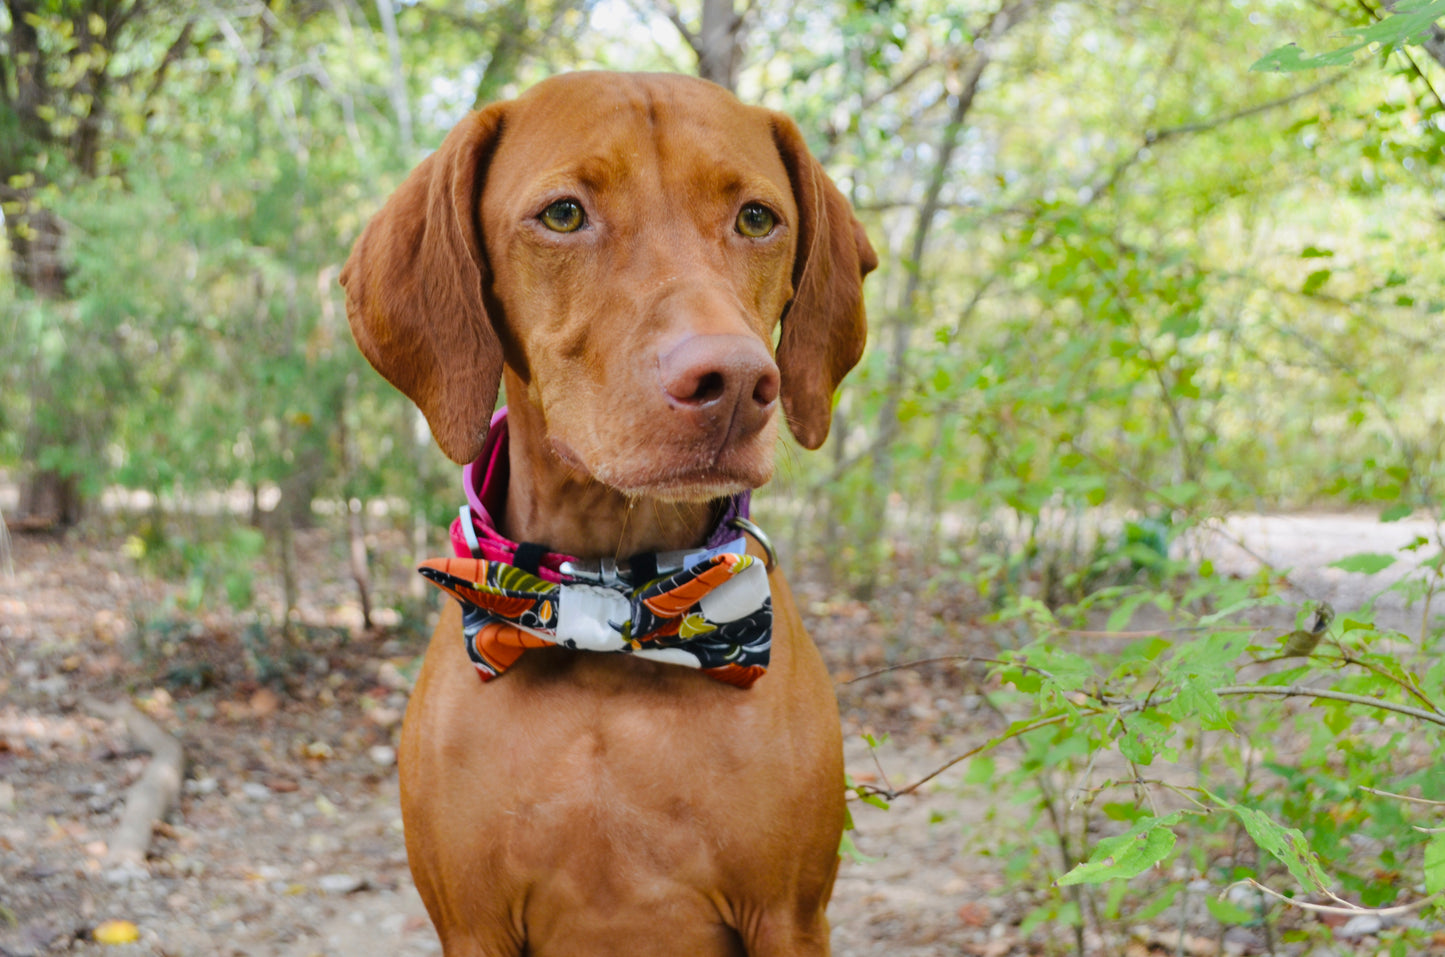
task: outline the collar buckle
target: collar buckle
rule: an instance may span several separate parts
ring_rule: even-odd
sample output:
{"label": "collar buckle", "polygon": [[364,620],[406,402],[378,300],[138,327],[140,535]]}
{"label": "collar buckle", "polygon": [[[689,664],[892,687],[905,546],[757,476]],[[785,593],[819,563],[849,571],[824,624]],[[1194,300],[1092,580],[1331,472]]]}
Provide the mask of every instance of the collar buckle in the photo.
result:
{"label": "collar buckle", "polygon": [[629,584],[630,578],[630,569],[626,562],[619,562],[612,558],[576,559],[563,562],[557,569],[562,576],[585,582],[612,587]]}
{"label": "collar buckle", "polygon": [[[615,588],[633,588],[647,583],[635,581],[630,563],[624,560],[620,561],[614,558],[574,559],[562,563],[557,570],[563,576],[583,582]],[[695,551],[671,551],[656,554],[656,572],[659,576],[672,574],[687,568],[687,557]]]}

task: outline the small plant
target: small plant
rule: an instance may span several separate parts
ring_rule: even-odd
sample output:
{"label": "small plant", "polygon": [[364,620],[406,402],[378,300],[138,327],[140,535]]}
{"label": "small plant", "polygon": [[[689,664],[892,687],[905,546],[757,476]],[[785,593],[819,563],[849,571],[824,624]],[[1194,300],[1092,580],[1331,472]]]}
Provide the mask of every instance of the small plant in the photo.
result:
{"label": "small plant", "polygon": [[[998,688],[989,698],[1008,726],[948,765],[973,757],[981,766],[969,777],[1022,804],[1045,823],[1055,850],[1047,874],[1056,892],[1024,920],[1025,933],[1049,925],[1065,929],[1082,955],[1085,927],[1103,941],[1122,940],[1128,928],[1147,920],[1176,922],[1180,932],[1220,934],[1229,925],[1252,925],[1272,940],[1303,939],[1320,926],[1301,919],[1301,911],[1337,919],[1370,916],[1393,953],[1407,953],[1426,934],[1417,918],[1441,912],[1445,888],[1445,665],[1442,630],[1430,604],[1444,581],[1439,531],[1433,540],[1417,539],[1402,550],[1415,566],[1382,590],[1403,593],[1422,611],[1418,636],[1381,626],[1367,609],[1339,616],[1323,602],[1298,602],[1292,622],[1281,622],[1279,611],[1289,608],[1275,573],[1240,580],[1219,575],[1205,562],[1194,574],[1101,589],[1075,605],[1052,609],[1036,599],[1017,595],[1002,616],[1026,619],[1039,637],[1022,648],[1001,650],[989,668]],[[1342,570],[1378,576],[1401,556],[1359,554],[1333,564]],[[902,788],[854,786],[868,800],[887,800],[917,788],[918,782]],[[1146,607],[1156,624],[1136,629],[1132,623]]]}
{"label": "small plant", "polygon": [[181,609],[191,613],[221,603],[232,609],[247,609],[253,604],[257,561],[265,552],[265,538],[257,529],[233,524],[218,541],[167,534],[161,524],[153,521],[148,523],[128,539],[125,548],[127,554],[158,578],[185,581],[184,590],[177,603]]}

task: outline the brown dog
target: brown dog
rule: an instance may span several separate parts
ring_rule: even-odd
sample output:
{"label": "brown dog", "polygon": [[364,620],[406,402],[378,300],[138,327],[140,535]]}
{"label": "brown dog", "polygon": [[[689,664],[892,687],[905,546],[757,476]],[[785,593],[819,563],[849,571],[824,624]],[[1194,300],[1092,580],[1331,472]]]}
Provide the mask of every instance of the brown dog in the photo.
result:
{"label": "brown dog", "polygon": [[[589,559],[699,547],[717,520],[720,501],[771,478],[779,398],[795,437],[810,449],[827,438],[834,388],[858,359],[866,336],[860,283],[877,261],[861,228],[786,116],[743,105],[718,86],[681,76],[578,73],[555,78],[466,117],[400,187],[360,237],[342,275],[353,333],[370,363],[420,406],[445,454],[463,464],[480,454],[501,380],[509,406],[508,485],[495,522],[509,537]],[[750,688],[735,687],[692,669],[636,656],[551,648],[527,651],[501,677],[482,683],[469,658],[457,604],[448,601],[407,711],[401,750],[402,803],[411,870],[448,956],[828,954],[826,914],[845,814],[840,729],[833,687],[779,572],[769,574],[773,619],[770,664]]]}

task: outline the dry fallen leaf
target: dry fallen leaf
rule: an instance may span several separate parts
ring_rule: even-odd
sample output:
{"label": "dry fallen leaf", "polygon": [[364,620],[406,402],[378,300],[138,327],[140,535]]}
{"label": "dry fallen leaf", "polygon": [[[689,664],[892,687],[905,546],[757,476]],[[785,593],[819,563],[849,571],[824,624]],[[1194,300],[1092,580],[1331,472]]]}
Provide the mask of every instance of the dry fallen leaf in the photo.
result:
{"label": "dry fallen leaf", "polygon": [[334,757],[334,749],[326,742],[317,740],[305,745],[303,753],[306,758],[314,760],[326,760]]}
{"label": "dry fallen leaf", "polygon": [[268,688],[262,687],[253,694],[249,701],[249,706],[253,715],[259,718],[267,717],[273,714],[279,709],[281,702],[275,692]]}
{"label": "dry fallen leaf", "polygon": [[132,922],[125,920],[110,920],[102,923],[94,929],[93,936],[96,941],[103,944],[116,945],[129,943],[137,941],[140,936],[137,926]]}
{"label": "dry fallen leaf", "polygon": [[988,926],[992,921],[992,912],[986,905],[978,901],[966,901],[957,909],[957,914],[961,922],[966,926],[978,928]]}

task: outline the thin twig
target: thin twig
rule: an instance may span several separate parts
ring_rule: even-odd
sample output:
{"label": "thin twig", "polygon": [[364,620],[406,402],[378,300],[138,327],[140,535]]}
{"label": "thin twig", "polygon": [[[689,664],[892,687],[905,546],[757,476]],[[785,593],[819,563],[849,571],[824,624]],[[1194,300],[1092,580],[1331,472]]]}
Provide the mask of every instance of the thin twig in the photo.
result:
{"label": "thin twig", "polygon": [[892,788],[892,784],[886,771],[883,767],[876,748],[870,746],[869,751],[879,775],[880,780],[891,792]]}
{"label": "thin twig", "polygon": [[1161,637],[1165,635],[1207,632],[1211,634],[1230,632],[1255,632],[1267,630],[1259,626],[1241,625],[1223,627],[1204,625],[1192,625],[1155,629],[1115,631],[1107,630],[1055,629],[1056,634],[1073,637],[1115,639],[1126,640],[1151,637]]}
{"label": "thin twig", "polygon": [[1442,713],[1439,708],[1416,687],[1408,682],[1371,663],[1357,659],[1351,656],[1341,648],[1342,657],[1338,659],[1333,659],[1327,656],[1311,655],[1312,659],[1328,661],[1337,661],[1346,665],[1354,665],[1362,668],[1397,685],[1432,711],[1436,713]]}
{"label": "thin twig", "polygon": [[1434,807],[1445,807],[1445,801],[1437,801],[1405,795],[1365,786],[1361,786],[1359,790],[1378,796],[1391,798],[1410,803]]}
{"label": "thin twig", "polygon": [[985,664],[1017,667],[1023,670],[1053,678],[1054,676],[1039,668],[1018,662],[995,658],[967,655],[947,655],[920,659],[896,664],[857,676],[841,683],[845,685],[854,683],[895,671],[909,669],[930,664],[957,661]]}
{"label": "thin twig", "polygon": [[684,40],[693,51],[700,56],[702,52],[701,40],[697,33],[689,27],[677,6],[669,0],[659,0],[658,5],[664,15],[674,26]]}
{"label": "thin twig", "polygon": [[994,748],[1007,741],[1034,730],[1060,723],[1075,716],[1068,713],[1061,713],[1016,729],[956,756],[915,782],[900,789],[885,789],[864,785],[856,789],[858,796],[877,795],[890,801],[913,792],[945,771],[967,759]]}
{"label": "thin twig", "polygon": [[[1296,696],[1339,701],[1398,713],[1445,726],[1445,717],[1425,710],[1366,696],[1300,686],[1279,686],[1247,685],[1213,689],[1217,696],[1257,695]],[[1079,707],[1074,711],[1060,713],[1017,728],[954,757],[920,779],[900,789],[884,789],[864,785],[857,790],[859,795],[876,794],[890,800],[911,793],[940,774],[967,759],[994,748],[1006,741],[1038,729],[1083,716],[1092,716],[1104,713],[1108,708]],[[1173,700],[1173,696],[1152,701],[1132,702],[1133,707],[1115,706],[1117,714],[1140,712],[1151,706],[1160,706]]]}
{"label": "thin twig", "polygon": [[1326,893],[1331,899],[1339,901],[1341,906],[1320,905],[1295,899],[1275,891],[1253,879],[1248,878],[1226,888],[1221,897],[1231,888],[1240,884],[1246,885],[1290,905],[1314,913],[1348,916],[1367,914],[1382,917],[1398,916],[1418,911],[1442,896],[1445,892],[1438,892],[1408,904],[1382,908],[1368,908],[1345,901],[1334,894]]}

